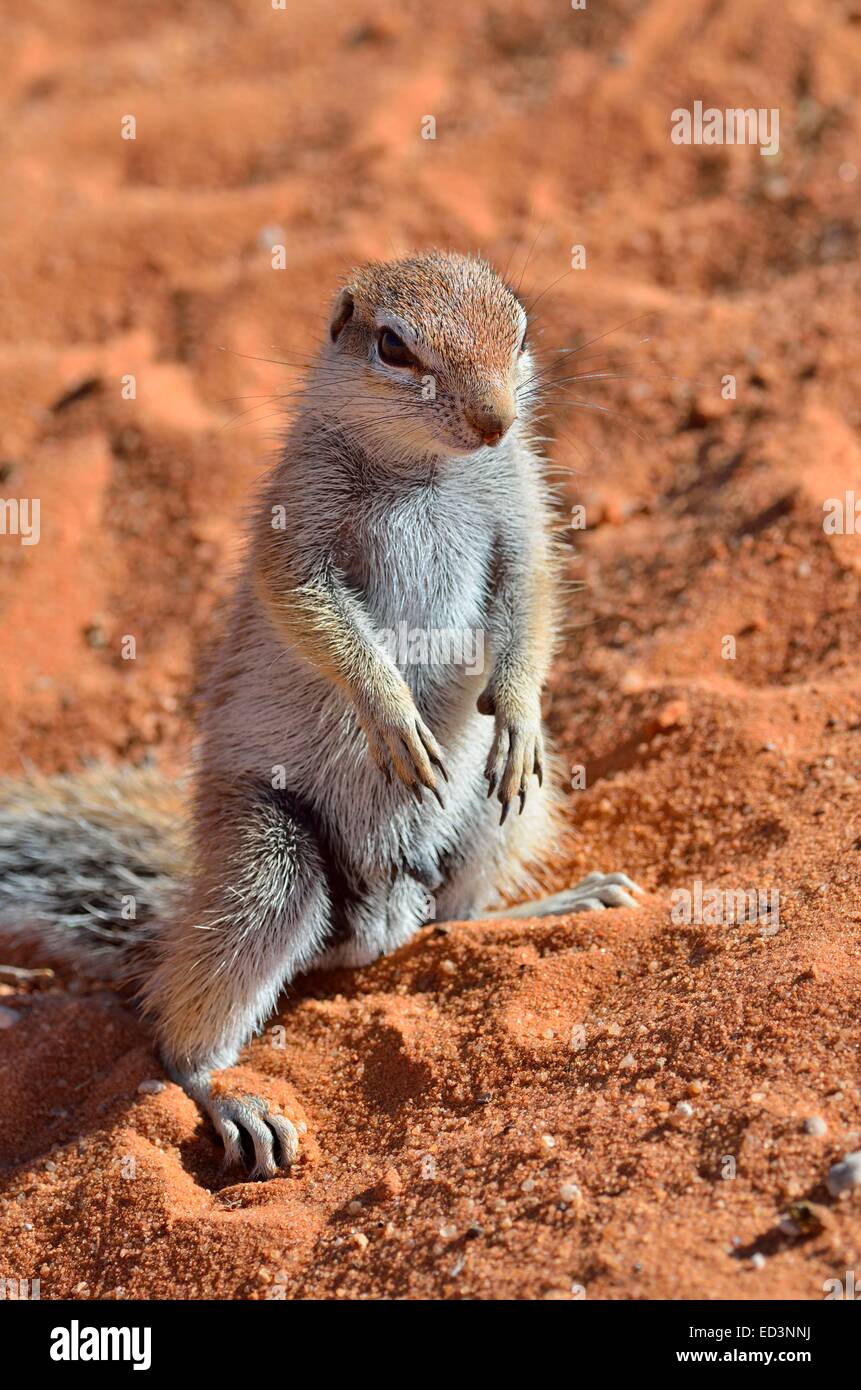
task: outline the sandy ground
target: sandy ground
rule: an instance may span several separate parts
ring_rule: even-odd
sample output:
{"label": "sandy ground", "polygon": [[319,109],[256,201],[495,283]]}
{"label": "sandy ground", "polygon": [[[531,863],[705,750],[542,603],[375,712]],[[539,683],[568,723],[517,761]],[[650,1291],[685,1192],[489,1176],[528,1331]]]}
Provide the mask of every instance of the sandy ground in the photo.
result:
{"label": "sandy ground", "polygon": [[[304,981],[244,1060],[254,1085],[287,1086],[309,1120],[305,1156],[290,1176],[263,1186],[223,1178],[214,1136],[178,1087],[138,1088],[161,1075],[142,1026],[116,993],[58,978],[42,990],[3,986],[0,1044],[0,1275],[42,1278],[42,1296],[519,1298],[814,1298],[861,1259],[861,1196],[832,1201],[823,1183],[830,1164],[861,1144],[861,693],[861,533],[825,534],[822,504],[861,487],[859,215],[861,8],[851,0],[617,0],[579,12],[549,0],[473,5],[318,0],[275,11],[261,0],[5,4],[0,138],[6,194],[0,207],[0,491],[41,499],[41,543],[0,536],[0,767],[68,770],[93,757],[182,767],[189,753],[195,666],[215,630],[250,489],[264,468],[339,275],[352,263],[417,246],[479,248],[523,285],[543,352],[593,341],[565,365],[621,376],[552,388],[545,423],[568,543],[568,630],[548,697],[547,718],[571,775],[570,836],[547,875],[558,888],[593,867],[628,870],[649,889],[644,909],[513,924],[434,926],[398,955],[362,972]],[[668,113],[693,102],[780,108],[781,152],[673,145]],[[779,890],[779,922],[673,922],[673,889]],[[800,1200],[823,1207],[794,1237],[776,1224]],[[137,637],[137,660],[120,659],[125,634]],[[573,245],[586,247],[586,268],[569,270]],[[286,247],[286,268],[273,270],[271,244]],[[120,138],[125,116],[136,116],[136,140]],[[589,529],[565,527],[582,503]]]}

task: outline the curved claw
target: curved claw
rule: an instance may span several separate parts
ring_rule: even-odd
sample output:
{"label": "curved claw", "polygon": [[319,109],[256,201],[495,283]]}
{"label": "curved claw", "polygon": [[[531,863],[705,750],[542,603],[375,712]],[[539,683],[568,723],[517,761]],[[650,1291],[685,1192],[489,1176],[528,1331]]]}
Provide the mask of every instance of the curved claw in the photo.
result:
{"label": "curved claw", "polygon": [[431,791],[444,810],[444,802],[437,788],[437,773],[448,783],[449,777],[442,760],[441,751],[432,735],[415,715],[411,721],[396,720],[375,722],[370,716],[362,721],[370,756],[390,787],[396,779],[410,790],[419,805],[423,804],[422,787]]}

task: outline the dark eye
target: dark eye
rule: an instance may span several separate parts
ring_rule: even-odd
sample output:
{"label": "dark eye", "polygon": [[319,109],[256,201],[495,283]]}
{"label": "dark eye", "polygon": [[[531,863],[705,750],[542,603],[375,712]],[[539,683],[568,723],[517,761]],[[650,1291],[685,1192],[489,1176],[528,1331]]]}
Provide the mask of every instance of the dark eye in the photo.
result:
{"label": "dark eye", "polygon": [[519,348],[519,352],[523,352],[527,346],[528,328],[528,323],[524,328]]}
{"label": "dark eye", "polygon": [[378,339],[378,349],[381,360],[389,366],[404,368],[418,366],[417,360],[400,337],[390,329],[382,329]]}

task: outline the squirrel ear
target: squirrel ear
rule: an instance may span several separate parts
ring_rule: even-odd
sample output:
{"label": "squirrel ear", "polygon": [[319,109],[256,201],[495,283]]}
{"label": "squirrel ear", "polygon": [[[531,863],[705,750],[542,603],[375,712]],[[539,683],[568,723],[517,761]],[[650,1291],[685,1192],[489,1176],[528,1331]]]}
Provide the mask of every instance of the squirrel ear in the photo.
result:
{"label": "squirrel ear", "polygon": [[354,310],[354,300],[352,292],[347,288],[341,291],[335,304],[330,324],[330,334],[332,341],[336,342],[343,328],[352,317]]}

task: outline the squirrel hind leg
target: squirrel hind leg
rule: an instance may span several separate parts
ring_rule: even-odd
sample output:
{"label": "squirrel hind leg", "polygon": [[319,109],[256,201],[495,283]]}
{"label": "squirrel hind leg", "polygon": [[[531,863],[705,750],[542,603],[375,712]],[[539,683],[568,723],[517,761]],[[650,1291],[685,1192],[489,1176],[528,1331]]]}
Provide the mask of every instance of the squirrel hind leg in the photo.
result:
{"label": "squirrel hind leg", "polygon": [[241,1048],[273,1010],[283,986],[315,960],[331,930],[332,913],[324,858],[311,821],[291,797],[262,785],[246,790],[208,788],[205,817],[198,819],[195,882],[186,908],[160,935],[156,965],[141,987],[144,1010],[152,1017],[164,1067],[210,1117],[224,1145],[227,1163],[238,1163],[253,1151],[254,1175],[269,1177],[293,1161],[298,1151],[298,1130],[274,1102],[218,1077],[219,1070],[234,1064]]}

